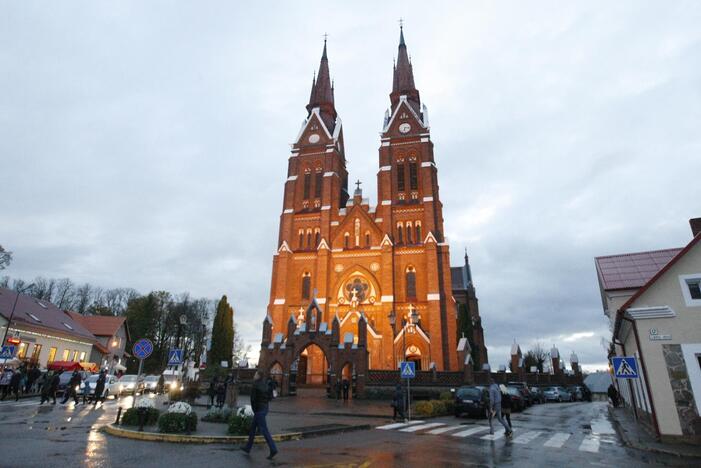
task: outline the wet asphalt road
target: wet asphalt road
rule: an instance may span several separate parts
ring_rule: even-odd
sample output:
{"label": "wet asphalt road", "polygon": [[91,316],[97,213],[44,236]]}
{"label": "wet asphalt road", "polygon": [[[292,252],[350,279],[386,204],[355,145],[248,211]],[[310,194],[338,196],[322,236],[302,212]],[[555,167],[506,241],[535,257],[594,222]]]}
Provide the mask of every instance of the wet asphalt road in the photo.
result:
{"label": "wet asphalt road", "polygon": [[[266,446],[256,446],[249,457],[232,445],[191,445],[133,441],[109,436],[97,430],[101,425],[114,420],[118,402],[110,401],[102,408],[67,405],[39,406],[37,401],[0,402],[0,467],[62,466],[117,467],[242,466],[367,466],[388,467],[492,466],[518,467],[609,466],[690,466],[688,460],[633,450],[623,446],[609,423],[605,403],[574,403],[539,405],[513,417],[514,437],[510,441],[500,436],[504,431],[495,426],[496,440],[490,440],[486,422],[472,419],[440,418],[401,426],[391,425],[391,421],[368,419],[374,429],[283,443],[279,443],[280,455],[272,462],[265,460]],[[130,405],[130,398],[121,401],[122,406]]]}

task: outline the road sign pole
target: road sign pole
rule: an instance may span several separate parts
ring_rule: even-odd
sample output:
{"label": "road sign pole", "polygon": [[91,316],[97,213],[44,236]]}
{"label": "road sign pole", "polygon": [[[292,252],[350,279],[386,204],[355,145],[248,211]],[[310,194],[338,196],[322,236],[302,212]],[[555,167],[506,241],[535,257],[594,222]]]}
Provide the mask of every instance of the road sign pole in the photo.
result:
{"label": "road sign pole", "polygon": [[408,407],[408,420],[411,421],[411,396],[410,383],[411,379],[407,379],[407,387],[408,393],[407,391]]}
{"label": "road sign pole", "polygon": [[132,408],[134,408],[139,384],[140,377],[142,372],[143,364],[143,359],[139,359],[139,366],[137,375],[137,379],[134,390],[132,404]]}

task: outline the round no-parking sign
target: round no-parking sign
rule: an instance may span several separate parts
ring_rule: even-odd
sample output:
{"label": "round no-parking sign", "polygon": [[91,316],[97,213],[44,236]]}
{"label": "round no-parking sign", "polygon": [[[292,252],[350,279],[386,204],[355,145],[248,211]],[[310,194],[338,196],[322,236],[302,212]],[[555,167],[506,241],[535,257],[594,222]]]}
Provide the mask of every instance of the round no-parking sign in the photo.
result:
{"label": "round no-parking sign", "polygon": [[144,359],[151,355],[153,351],[153,343],[148,339],[139,339],[134,345],[133,348],[133,355],[139,359]]}

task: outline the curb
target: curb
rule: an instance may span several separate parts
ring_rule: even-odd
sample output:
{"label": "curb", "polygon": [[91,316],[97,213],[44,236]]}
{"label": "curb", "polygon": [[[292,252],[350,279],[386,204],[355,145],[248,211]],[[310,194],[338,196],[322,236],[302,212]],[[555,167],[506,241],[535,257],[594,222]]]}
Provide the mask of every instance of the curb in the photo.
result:
{"label": "curb", "polygon": [[[242,444],[248,441],[248,436],[210,436],[177,434],[146,432],[140,432],[135,430],[127,429],[111,424],[100,427],[101,431],[114,436],[135,440],[177,443],[210,444]],[[305,438],[362,430],[370,429],[371,425],[358,425],[338,428],[314,430],[298,432],[274,434],[272,437],[275,442],[298,440]],[[265,443],[265,438],[261,435],[257,435],[254,440],[254,443]]]}
{"label": "curb", "polygon": [[688,454],[666,449],[644,446],[634,442],[629,438],[627,436],[620,421],[616,418],[610,406],[607,409],[610,417],[614,424],[617,433],[623,442],[623,444],[627,447],[646,452],[667,455],[674,456],[680,458],[701,458],[701,454]]}

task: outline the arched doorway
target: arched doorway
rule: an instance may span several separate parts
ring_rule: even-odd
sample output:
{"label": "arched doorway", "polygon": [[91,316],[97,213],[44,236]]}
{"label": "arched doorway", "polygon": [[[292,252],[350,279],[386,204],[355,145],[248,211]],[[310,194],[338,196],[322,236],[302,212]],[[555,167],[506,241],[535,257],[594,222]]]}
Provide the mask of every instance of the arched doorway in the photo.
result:
{"label": "arched doorway", "polygon": [[343,366],[341,371],[340,378],[340,382],[343,399],[346,400],[351,398],[354,392],[353,369],[353,364],[349,362]]}
{"label": "arched doorway", "polygon": [[328,361],[322,349],[317,345],[313,343],[305,347],[300,354],[297,370],[297,386],[302,388],[309,387],[325,388],[327,383]]}
{"label": "arched doorway", "polygon": [[415,363],[415,370],[418,371],[422,369],[421,363],[422,357],[421,351],[416,345],[411,345],[406,348],[405,357],[406,361],[410,361]]}
{"label": "arched doorway", "polygon": [[279,362],[275,362],[271,367],[269,372],[270,378],[274,380],[277,384],[277,388],[280,389],[282,388],[283,370],[281,365]]}

